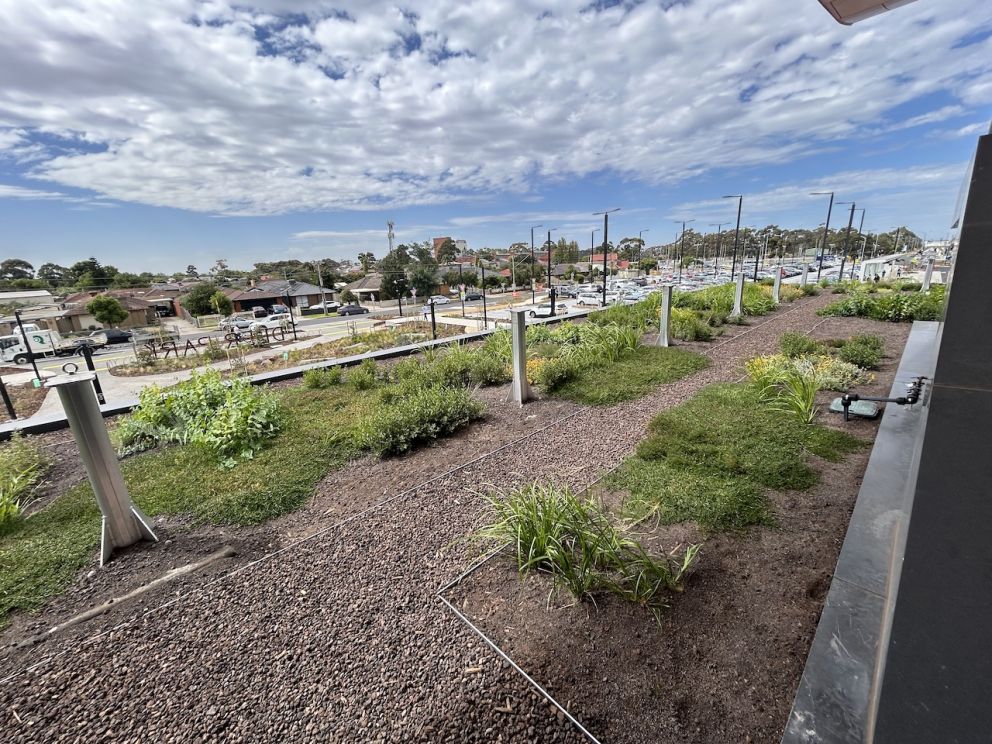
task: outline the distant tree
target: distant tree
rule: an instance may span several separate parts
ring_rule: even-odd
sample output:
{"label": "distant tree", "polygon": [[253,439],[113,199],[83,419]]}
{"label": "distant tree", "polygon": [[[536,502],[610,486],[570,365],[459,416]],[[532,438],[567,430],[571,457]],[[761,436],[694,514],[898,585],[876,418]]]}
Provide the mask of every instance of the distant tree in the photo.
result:
{"label": "distant tree", "polygon": [[192,288],[189,293],[180,298],[180,303],[191,315],[196,316],[208,315],[214,313],[214,308],[211,301],[213,296],[219,289],[215,283],[211,282],[203,282]]}
{"label": "distant tree", "polygon": [[17,279],[30,279],[34,278],[34,269],[32,264],[25,260],[16,258],[11,258],[0,262],[0,280],[5,281],[11,281]]}
{"label": "distant tree", "polygon": [[187,277],[194,277],[198,276],[198,272],[196,266],[191,264],[186,267],[185,273]]}
{"label": "distant tree", "polygon": [[447,238],[439,248],[437,257],[438,263],[448,263],[454,260],[458,255],[458,250],[456,244],[451,238]]}
{"label": "distant tree", "polygon": [[216,260],[214,265],[211,271],[216,274],[223,273],[227,271],[228,267],[228,263],[226,259],[221,258]]}
{"label": "distant tree", "polygon": [[98,295],[86,304],[86,311],[104,326],[109,326],[114,327],[128,318],[129,314],[118,299],[107,295]]}
{"label": "distant tree", "polygon": [[436,277],[436,272],[433,267],[425,265],[417,265],[410,270],[409,277],[409,281],[412,288],[416,289],[418,296],[423,298],[435,293],[438,287],[438,283]]}
{"label": "distant tree", "polygon": [[362,272],[366,274],[370,272],[376,264],[376,260],[374,254],[371,252],[364,252],[358,254],[357,258],[361,266]]}
{"label": "distant tree", "polygon": [[430,243],[426,241],[422,243],[413,243],[406,247],[411,258],[422,264],[432,264],[436,265],[436,261]]}
{"label": "distant tree", "polygon": [[340,297],[340,301],[345,304],[357,303],[358,297],[350,290],[346,289],[341,292]]}
{"label": "distant tree", "polygon": [[409,289],[409,283],[406,272],[406,268],[410,261],[405,246],[401,245],[385,256],[378,264],[378,268],[382,275],[382,299],[396,299],[406,295]]}
{"label": "distant tree", "polygon": [[128,272],[119,272],[113,278],[111,283],[113,287],[130,288],[149,287],[153,278],[150,273],[144,271],[141,275]]}
{"label": "distant tree", "polygon": [[42,280],[52,287],[67,286],[72,284],[72,274],[69,268],[53,263],[46,263],[41,265],[36,274],[37,278]]}
{"label": "distant tree", "polygon": [[640,267],[643,271],[648,272],[657,269],[658,263],[656,259],[652,258],[643,258],[640,262]]}
{"label": "distant tree", "polygon": [[18,279],[15,279],[8,282],[3,282],[4,286],[14,289],[21,289],[25,290],[34,289],[45,289],[48,285],[45,281],[38,279],[27,279],[22,278]]}
{"label": "distant tree", "polygon": [[210,300],[210,304],[216,313],[222,315],[230,315],[233,311],[233,301],[222,291],[218,290],[211,295]]}

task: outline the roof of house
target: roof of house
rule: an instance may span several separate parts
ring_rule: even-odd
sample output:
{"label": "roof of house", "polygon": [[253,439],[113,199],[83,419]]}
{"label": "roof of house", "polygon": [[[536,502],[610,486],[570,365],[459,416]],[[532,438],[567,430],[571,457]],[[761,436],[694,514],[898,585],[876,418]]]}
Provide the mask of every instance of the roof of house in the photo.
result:
{"label": "roof of house", "polygon": [[0,303],[14,302],[33,301],[52,302],[52,297],[51,292],[47,290],[36,290],[24,290],[0,291]]}
{"label": "roof of house", "polygon": [[[146,311],[153,306],[151,302],[135,297],[122,296],[116,298],[128,312],[135,312]],[[62,315],[66,317],[89,314],[86,308],[86,303],[82,302],[66,309]],[[109,292],[105,294],[112,296]]]}
{"label": "roof of house", "polygon": [[285,296],[270,289],[265,289],[259,286],[244,288],[227,287],[219,289],[233,301],[242,302],[265,299],[275,299]]}
{"label": "roof of house", "polygon": [[282,296],[288,295],[293,297],[300,296],[317,295],[321,293],[321,288],[311,283],[303,281],[278,279],[259,282],[256,286],[264,290],[271,290]]}
{"label": "roof of house", "polygon": [[[613,262],[617,261],[618,255],[615,251],[607,254],[607,262]],[[597,262],[602,263],[604,258],[603,254],[593,254],[592,257],[592,262],[595,263]]]}
{"label": "roof of house", "polygon": [[377,272],[373,272],[347,285],[344,288],[352,292],[377,292],[381,291],[382,279],[382,275]]}

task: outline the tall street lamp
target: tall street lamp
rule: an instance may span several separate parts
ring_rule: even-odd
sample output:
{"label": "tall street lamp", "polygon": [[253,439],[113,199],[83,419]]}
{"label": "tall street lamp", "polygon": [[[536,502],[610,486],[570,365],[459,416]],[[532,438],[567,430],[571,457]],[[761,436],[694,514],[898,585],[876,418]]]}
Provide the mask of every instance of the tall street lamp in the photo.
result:
{"label": "tall street lamp", "polygon": [[534,234],[534,229],[543,227],[543,225],[539,225],[530,227],[531,239],[531,278],[532,304],[537,302],[536,301],[535,281],[533,275],[533,269],[535,265],[535,257]]}
{"label": "tall street lamp", "polygon": [[678,284],[681,285],[682,273],[682,265],[684,257],[684,244],[686,225],[696,220],[695,219],[676,221],[676,224],[680,222],[682,226],[680,238],[680,245],[678,261]]}
{"label": "tall street lamp", "polygon": [[602,305],[605,307],[607,303],[606,297],[607,293],[607,259],[608,237],[608,218],[609,214],[620,210],[622,208],[614,208],[614,209],[592,214],[593,216],[604,215],[604,226],[603,230],[604,234],[603,249],[603,272],[602,295]]}
{"label": "tall street lamp", "polygon": [[731,281],[735,279],[736,263],[738,254],[739,238],[743,195],[727,195],[722,197],[723,198],[728,199],[737,198],[739,202],[738,206],[735,233],[734,246],[734,250],[732,262],[732,270]]}
{"label": "tall street lamp", "polygon": [[554,316],[555,312],[556,299],[554,289],[551,282],[552,278],[551,243],[551,234],[553,231],[557,231],[557,228],[549,228],[547,232],[547,244],[548,268],[547,275],[549,299],[551,306],[551,315]]}
{"label": "tall street lamp", "polygon": [[854,213],[856,210],[856,203],[852,201],[853,202],[837,202],[837,204],[850,205],[851,209],[850,210],[849,222],[845,234],[844,244],[841,265],[839,275],[839,277],[842,281],[846,258],[848,253],[850,234],[853,224]]}
{"label": "tall street lamp", "polygon": [[710,223],[710,226],[718,226],[718,235],[716,244],[715,259],[715,273],[718,279],[719,273],[719,265],[721,250],[722,227],[728,223]]}
{"label": "tall street lamp", "polygon": [[592,258],[594,254],[594,237],[595,233],[600,231],[600,228],[596,228],[591,231],[590,242],[590,269],[591,271]]}
{"label": "tall street lamp", "polygon": [[809,195],[829,195],[830,199],[828,209],[827,219],[824,227],[823,240],[819,255],[817,274],[817,281],[819,281],[822,270],[823,258],[824,252],[827,244],[829,225],[831,217],[835,193],[831,192],[813,192]]}
{"label": "tall street lamp", "polygon": [[639,230],[638,237],[637,269],[638,277],[640,274],[640,270],[641,256],[644,240],[643,242],[642,234],[650,231],[650,228]]}

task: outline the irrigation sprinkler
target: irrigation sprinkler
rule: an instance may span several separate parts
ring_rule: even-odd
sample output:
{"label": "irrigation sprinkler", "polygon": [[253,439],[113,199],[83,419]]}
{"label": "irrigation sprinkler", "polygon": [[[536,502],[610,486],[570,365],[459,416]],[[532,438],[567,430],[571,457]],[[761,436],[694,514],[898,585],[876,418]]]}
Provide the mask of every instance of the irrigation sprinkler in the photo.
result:
{"label": "irrigation sprinkler", "polygon": [[144,539],[155,541],[159,540],[151,529],[149,520],[131,500],[114,450],[101,414],[92,383],[95,378],[93,373],[76,374],[78,366],[68,362],[62,369],[67,373],[48,380],[46,387],[57,389],[59,397],[102,515],[101,532],[100,565],[105,565],[115,549],[125,547]]}

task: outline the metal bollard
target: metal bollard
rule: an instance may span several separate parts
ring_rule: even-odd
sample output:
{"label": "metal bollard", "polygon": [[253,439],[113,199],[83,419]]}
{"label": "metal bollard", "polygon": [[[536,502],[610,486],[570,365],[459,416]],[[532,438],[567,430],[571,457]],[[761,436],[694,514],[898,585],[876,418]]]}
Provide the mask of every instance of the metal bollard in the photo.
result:
{"label": "metal bollard", "polygon": [[807,281],[808,263],[804,262],[802,265],[802,273],[800,279],[800,287],[803,287],[807,286]]}
{"label": "metal bollard", "polygon": [[512,393],[512,399],[522,405],[532,396],[526,374],[526,310],[511,310],[512,368],[513,374]]}
{"label": "metal bollard", "polygon": [[657,346],[662,347],[670,347],[670,330],[671,310],[672,294],[673,288],[671,284],[662,285],[662,301],[660,322]]}
{"label": "metal bollard", "polygon": [[781,298],[782,269],[778,267],[773,270],[775,271],[773,289],[773,300],[775,304],[780,304]]}
{"label": "metal bollard", "polygon": [[114,549],[128,546],[142,539],[157,541],[148,519],[131,500],[95,396],[92,373],[77,374],[72,372],[50,379],[45,387],[56,388],[102,514],[100,561],[101,567],[108,561]]}
{"label": "metal bollard", "polygon": [[743,273],[742,273],[737,276],[735,288],[734,303],[733,309],[731,313],[731,317],[740,317],[743,313],[743,292],[745,277]]}
{"label": "metal bollard", "polygon": [[934,265],[934,259],[930,258],[927,261],[924,277],[922,284],[921,291],[926,293],[930,288]]}

